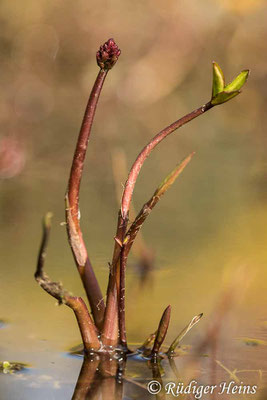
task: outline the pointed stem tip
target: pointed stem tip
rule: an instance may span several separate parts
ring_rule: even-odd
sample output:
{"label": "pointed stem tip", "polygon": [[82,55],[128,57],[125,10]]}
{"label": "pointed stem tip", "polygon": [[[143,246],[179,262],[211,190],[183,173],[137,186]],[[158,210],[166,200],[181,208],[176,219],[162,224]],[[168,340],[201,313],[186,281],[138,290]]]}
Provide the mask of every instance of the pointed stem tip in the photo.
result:
{"label": "pointed stem tip", "polygon": [[103,44],[100,48],[96,54],[96,58],[98,66],[102,69],[105,70],[109,70],[114,66],[118,59],[121,53],[121,51],[118,47],[114,40],[114,39],[111,38]]}
{"label": "pointed stem tip", "polygon": [[152,358],[158,357],[157,356],[166,336],[167,333],[170,320],[171,310],[171,306],[169,305],[164,311],[160,321],[156,336],[151,354]]}

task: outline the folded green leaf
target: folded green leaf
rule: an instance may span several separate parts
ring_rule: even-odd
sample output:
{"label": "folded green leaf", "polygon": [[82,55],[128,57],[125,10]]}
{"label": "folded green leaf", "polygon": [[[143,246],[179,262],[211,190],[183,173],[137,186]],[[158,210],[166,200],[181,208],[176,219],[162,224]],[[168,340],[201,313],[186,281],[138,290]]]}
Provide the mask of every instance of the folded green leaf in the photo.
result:
{"label": "folded green leaf", "polygon": [[213,62],[213,78],[212,93],[212,97],[213,99],[216,95],[224,90],[225,82],[224,75],[222,70],[219,65],[215,62]]}
{"label": "folded green leaf", "polygon": [[229,92],[224,91],[220,93],[219,93],[214,97],[212,98],[211,103],[213,106],[218,105],[226,102],[238,95],[240,93],[241,93],[238,89],[237,91],[233,91]]}
{"label": "folded green leaf", "polygon": [[246,82],[249,75],[250,70],[243,70],[235,79],[224,88],[224,91],[229,92],[235,91],[239,91]]}

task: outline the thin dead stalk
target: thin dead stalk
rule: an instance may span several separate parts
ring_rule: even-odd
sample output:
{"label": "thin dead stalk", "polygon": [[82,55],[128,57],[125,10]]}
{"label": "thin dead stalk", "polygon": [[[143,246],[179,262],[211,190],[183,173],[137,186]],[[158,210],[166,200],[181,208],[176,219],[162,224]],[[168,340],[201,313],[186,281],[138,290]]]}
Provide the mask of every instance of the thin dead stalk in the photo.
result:
{"label": "thin dead stalk", "polygon": [[49,213],[44,217],[43,224],[43,234],[38,257],[37,268],[35,274],[35,279],[44,290],[58,301],[59,304],[65,304],[73,310],[75,314],[83,341],[84,347],[86,351],[99,350],[101,346],[97,336],[97,332],[86,305],[81,297],[72,296],[69,292],[64,289],[61,283],[51,281],[48,275],[44,271],[44,263],[46,255],[46,251],[51,225],[51,213]]}
{"label": "thin dead stalk", "polygon": [[169,348],[167,352],[167,354],[169,357],[173,356],[174,353],[176,348],[177,348],[181,341],[190,330],[199,322],[203,315],[203,313],[202,313],[198,315],[194,317],[193,317],[189,324],[181,331],[172,343]]}

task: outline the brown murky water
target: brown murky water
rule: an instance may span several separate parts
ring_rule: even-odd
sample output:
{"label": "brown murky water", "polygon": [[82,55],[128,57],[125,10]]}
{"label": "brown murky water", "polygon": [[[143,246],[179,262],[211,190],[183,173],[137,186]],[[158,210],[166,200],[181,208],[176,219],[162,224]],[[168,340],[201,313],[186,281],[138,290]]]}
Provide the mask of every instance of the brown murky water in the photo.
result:
{"label": "brown murky water", "polygon": [[[162,206],[158,213],[161,225],[148,221],[144,236],[146,241],[156,249],[155,268],[145,284],[141,286],[135,258],[131,259],[128,271],[127,320],[129,341],[133,343],[133,348],[155,329],[163,309],[168,304],[172,304],[172,316],[167,340],[168,344],[194,315],[204,311],[204,317],[183,341],[183,345],[190,345],[185,353],[175,358],[171,366],[167,359],[163,360],[160,367],[160,381],[164,387],[169,382],[181,382],[185,384],[195,379],[199,385],[218,385],[214,394],[202,398],[221,399],[233,398],[237,395],[218,394],[221,382],[234,382],[238,385],[257,385],[257,395],[238,395],[243,399],[259,398],[267,382],[267,321],[264,305],[266,301],[266,273],[264,269],[265,249],[261,245],[264,241],[262,223],[266,210],[256,203],[253,214],[249,212],[250,208],[243,208],[239,214],[231,217],[231,222],[212,234],[203,233],[194,244],[180,246],[178,238],[183,241],[183,232],[175,232],[171,215],[174,211]],[[82,364],[82,358],[69,355],[67,350],[79,341],[79,335],[71,310],[55,306],[55,302],[34,283],[33,274],[40,237],[40,226],[36,210],[23,201],[24,193],[17,182],[2,186],[6,196],[10,195],[20,198],[25,210],[15,209],[12,224],[5,223],[6,229],[2,231],[1,250],[4,260],[1,271],[1,341],[0,348],[1,360],[22,362],[29,365],[25,370],[0,375],[1,385],[1,399],[71,399]],[[144,399],[154,397],[147,390],[147,384],[159,374],[148,362],[136,357],[129,357],[121,384],[109,377],[100,379],[100,384],[85,398],[96,398],[101,395],[111,399],[116,395],[106,389],[112,382],[117,398],[132,399]],[[83,294],[66,241],[65,227],[60,225],[61,220],[56,213],[47,260],[47,270],[54,279],[61,279],[66,287],[78,294]],[[104,247],[111,249],[112,243],[105,234],[99,244],[99,226],[92,223],[94,217],[90,216],[91,221],[85,229],[97,273],[104,288],[106,282],[108,253],[103,251]],[[216,336],[216,340],[203,349],[200,356],[194,356],[194,352],[203,341],[218,315],[222,322]],[[220,300],[233,296],[226,314],[220,314]],[[36,190],[33,194],[43,207],[44,200],[39,195],[46,182],[36,183]],[[92,375],[92,369],[84,372],[88,384]],[[86,190],[83,197],[94,200]],[[106,217],[103,213],[100,219],[103,224]],[[95,375],[94,382],[99,382],[99,376]],[[87,229],[96,233],[87,234]],[[100,187],[94,197],[99,196]],[[108,369],[114,369],[111,363]],[[113,228],[108,228],[110,235]],[[183,225],[183,217],[179,217]],[[164,389],[159,396],[163,396]]]}

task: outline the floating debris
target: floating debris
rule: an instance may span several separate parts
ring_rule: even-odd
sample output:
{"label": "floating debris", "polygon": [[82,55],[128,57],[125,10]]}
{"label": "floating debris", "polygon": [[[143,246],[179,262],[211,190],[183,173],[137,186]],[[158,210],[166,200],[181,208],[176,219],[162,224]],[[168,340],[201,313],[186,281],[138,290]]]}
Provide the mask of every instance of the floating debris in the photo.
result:
{"label": "floating debris", "polygon": [[267,341],[262,340],[254,338],[253,338],[242,337],[237,339],[239,340],[245,344],[245,345],[250,346],[267,346]]}
{"label": "floating debris", "polygon": [[72,347],[67,350],[67,354],[73,356],[84,356],[84,348],[83,344],[78,344],[80,345],[76,345]]}
{"label": "floating debris", "polygon": [[0,373],[8,374],[12,374],[12,373],[24,370],[30,366],[28,364],[15,362],[3,361],[4,362],[0,362]]}

